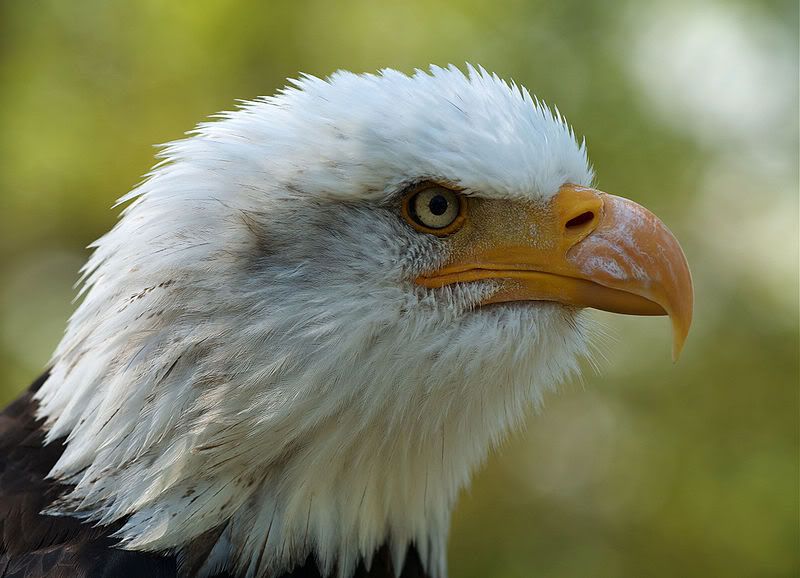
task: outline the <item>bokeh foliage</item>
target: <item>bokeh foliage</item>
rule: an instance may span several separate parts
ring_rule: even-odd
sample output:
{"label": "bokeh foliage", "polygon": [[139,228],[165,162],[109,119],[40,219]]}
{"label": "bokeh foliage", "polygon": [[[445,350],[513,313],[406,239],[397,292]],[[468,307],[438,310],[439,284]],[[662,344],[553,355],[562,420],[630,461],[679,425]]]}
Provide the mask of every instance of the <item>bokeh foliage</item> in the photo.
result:
{"label": "bokeh foliage", "polygon": [[44,368],[70,311],[77,269],[88,254],[83,248],[114,223],[113,201],[136,183],[152,162],[152,144],[172,140],[213,112],[233,107],[236,99],[271,93],[300,71],[324,76],[338,67],[368,72],[388,65],[406,71],[432,64],[475,62],[523,84],[563,112],[587,140],[600,188],[637,199],[663,217],[683,242],[696,279],[696,323],[679,364],[670,363],[667,321],[598,315],[611,337],[599,345],[599,375],[588,366],[582,381],[566,385],[480,473],[456,513],[449,556],[453,577],[788,576],[798,574],[798,455],[797,2],[748,1],[477,1],[426,2],[197,0],[193,2],[20,0],[0,3],[0,403],[11,399]]}

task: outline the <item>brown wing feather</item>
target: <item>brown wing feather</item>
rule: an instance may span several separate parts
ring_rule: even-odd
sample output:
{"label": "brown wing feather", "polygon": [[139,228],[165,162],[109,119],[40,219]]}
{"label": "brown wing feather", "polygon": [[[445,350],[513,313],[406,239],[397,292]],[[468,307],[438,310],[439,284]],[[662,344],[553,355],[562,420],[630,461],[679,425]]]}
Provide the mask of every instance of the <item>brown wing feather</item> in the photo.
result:
{"label": "brown wing feather", "polygon": [[95,527],[70,517],[43,516],[39,513],[65,491],[65,487],[45,478],[64,450],[63,443],[55,442],[45,446],[42,425],[35,417],[36,405],[33,394],[47,378],[46,372],[23,394],[0,414],[0,578],[90,578],[147,576],[155,578],[175,577],[175,558],[115,549],[110,535],[116,527]]}

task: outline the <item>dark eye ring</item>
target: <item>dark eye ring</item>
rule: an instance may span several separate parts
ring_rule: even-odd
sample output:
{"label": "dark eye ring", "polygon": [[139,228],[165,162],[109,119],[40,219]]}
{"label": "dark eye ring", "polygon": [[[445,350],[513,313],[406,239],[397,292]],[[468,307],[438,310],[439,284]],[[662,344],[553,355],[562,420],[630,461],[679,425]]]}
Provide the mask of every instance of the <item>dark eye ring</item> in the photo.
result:
{"label": "dark eye ring", "polygon": [[450,189],[434,184],[416,189],[405,197],[403,203],[403,215],[415,229],[440,236],[446,236],[456,231],[463,223],[465,219],[465,200],[460,194]]}

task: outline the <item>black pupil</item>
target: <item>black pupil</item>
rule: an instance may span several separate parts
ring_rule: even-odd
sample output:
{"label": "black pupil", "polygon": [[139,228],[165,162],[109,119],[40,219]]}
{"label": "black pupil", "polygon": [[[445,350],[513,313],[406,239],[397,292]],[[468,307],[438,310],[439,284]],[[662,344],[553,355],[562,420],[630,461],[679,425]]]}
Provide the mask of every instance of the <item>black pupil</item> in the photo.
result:
{"label": "black pupil", "polygon": [[435,195],[429,202],[428,208],[433,215],[439,216],[445,213],[448,207],[448,202],[446,198],[442,195]]}

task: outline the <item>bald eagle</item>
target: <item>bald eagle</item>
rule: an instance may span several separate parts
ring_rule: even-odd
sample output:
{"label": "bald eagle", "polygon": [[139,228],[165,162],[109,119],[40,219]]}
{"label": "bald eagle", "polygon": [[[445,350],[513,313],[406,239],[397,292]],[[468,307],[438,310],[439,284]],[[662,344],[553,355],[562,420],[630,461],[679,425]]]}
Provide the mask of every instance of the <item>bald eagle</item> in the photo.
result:
{"label": "bald eagle", "polygon": [[82,273],[82,298],[44,375],[0,415],[0,577],[433,577],[446,576],[446,541],[454,501],[476,467],[546,390],[576,372],[592,331],[585,307],[630,314],[671,316],[676,356],[690,329],[693,285],[682,250],[663,222],[634,202],[592,189],[593,175],[586,153],[561,115],[530,96],[525,89],[480,69],[434,68],[408,76],[392,70],[359,75],[341,71],[326,79],[303,76],[273,97],[259,98],[198,127],[185,139],[166,145],[145,182],[119,200],[127,204],[117,225],[98,241]]}

